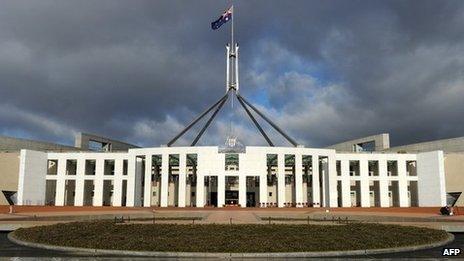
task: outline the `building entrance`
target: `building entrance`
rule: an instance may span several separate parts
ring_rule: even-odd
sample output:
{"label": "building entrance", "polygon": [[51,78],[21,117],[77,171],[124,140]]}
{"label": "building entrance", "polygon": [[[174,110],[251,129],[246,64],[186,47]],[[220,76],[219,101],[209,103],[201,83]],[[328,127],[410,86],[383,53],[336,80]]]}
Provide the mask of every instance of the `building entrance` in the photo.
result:
{"label": "building entrance", "polygon": [[247,192],[246,198],[247,200],[246,206],[249,207],[256,207],[255,192]]}
{"label": "building entrance", "polygon": [[225,201],[226,205],[238,205],[239,192],[234,190],[226,190],[225,193]]}
{"label": "building entrance", "polygon": [[211,204],[212,206],[216,207],[218,206],[217,201],[217,192],[210,192],[210,196]]}

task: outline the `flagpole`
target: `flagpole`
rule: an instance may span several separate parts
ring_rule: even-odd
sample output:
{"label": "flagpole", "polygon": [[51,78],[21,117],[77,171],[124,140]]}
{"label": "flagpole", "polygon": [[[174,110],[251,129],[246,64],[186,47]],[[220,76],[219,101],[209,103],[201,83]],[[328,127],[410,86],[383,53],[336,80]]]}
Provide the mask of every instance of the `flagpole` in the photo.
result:
{"label": "flagpole", "polygon": [[[231,66],[231,79],[230,84],[234,86],[234,90],[235,92],[235,87],[236,82],[235,77],[235,66],[234,66],[236,62],[236,48],[234,42],[234,20],[235,12],[233,4],[231,7],[232,11],[231,32],[231,40],[232,56],[230,60],[230,61],[234,61],[233,62]],[[232,118],[230,118],[230,130],[228,139],[233,138],[233,127]],[[234,97],[232,97],[231,100],[231,111],[233,115],[234,107],[234,102],[233,104]]]}
{"label": "flagpole", "polygon": [[234,52],[235,51],[234,40],[234,18],[235,14],[234,10],[234,6],[232,4],[232,13],[231,34],[231,47],[234,48]]}

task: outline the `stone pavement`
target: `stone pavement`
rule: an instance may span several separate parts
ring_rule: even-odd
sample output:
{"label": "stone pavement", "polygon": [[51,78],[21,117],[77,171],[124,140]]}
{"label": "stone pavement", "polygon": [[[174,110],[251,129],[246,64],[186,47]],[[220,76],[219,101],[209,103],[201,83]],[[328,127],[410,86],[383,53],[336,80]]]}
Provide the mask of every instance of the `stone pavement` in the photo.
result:
{"label": "stone pavement", "polygon": [[[0,230],[9,230],[13,228],[66,222],[101,219],[112,219],[124,217],[124,219],[143,219],[148,220],[154,217],[161,218],[155,222],[166,223],[190,223],[194,222],[202,224],[213,223],[227,224],[231,222],[235,224],[254,223],[267,223],[269,217],[282,220],[271,221],[275,223],[286,223],[297,224],[310,222],[319,224],[326,223],[330,224],[332,220],[346,220],[358,222],[367,222],[390,223],[409,225],[425,226],[437,228],[447,228],[451,231],[464,231],[464,215],[458,216],[445,217],[438,214],[438,208],[335,208],[331,209],[321,208],[206,208],[145,208],[81,207],[17,207],[15,214],[0,214]],[[187,219],[182,221],[178,218]]]}
{"label": "stone pavement", "polygon": [[262,222],[253,212],[249,211],[229,211],[225,210],[227,211],[215,211],[210,213],[202,223],[210,223],[223,224],[227,223],[240,224],[248,223],[246,224],[255,223],[260,223]]}

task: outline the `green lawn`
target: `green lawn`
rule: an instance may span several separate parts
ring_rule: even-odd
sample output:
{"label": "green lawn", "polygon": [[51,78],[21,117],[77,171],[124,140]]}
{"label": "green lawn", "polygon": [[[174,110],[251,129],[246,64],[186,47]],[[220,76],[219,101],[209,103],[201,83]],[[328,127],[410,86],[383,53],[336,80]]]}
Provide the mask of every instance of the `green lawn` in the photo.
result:
{"label": "green lawn", "polygon": [[448,235],[443,231],[424,228],[362,223],[363,224],[333,225],[286,225],[282,224],[260,225],[184,225],[162,224],[118,224],[106,221],[96,222],[78,222],[19,229],[14,232],[15,236],[22,240],[57,245],[89,248],[152,251],[214,252],[289,252],[345,250],[385,248],[429,243],[445,239]]}

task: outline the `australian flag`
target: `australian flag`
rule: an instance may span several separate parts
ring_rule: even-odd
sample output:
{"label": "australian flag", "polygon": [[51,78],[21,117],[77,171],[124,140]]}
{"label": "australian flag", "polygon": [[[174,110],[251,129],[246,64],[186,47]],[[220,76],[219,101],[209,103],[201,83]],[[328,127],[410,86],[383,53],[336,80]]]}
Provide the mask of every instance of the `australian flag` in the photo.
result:
{"label": "australian flag", "polygon": [[227,10],[215,21],[211,23],[211,26],[213,30],[216,30],[220,28],[223,24],[227,22],[231,19],[232,19],[233,6],[232,6]]}

